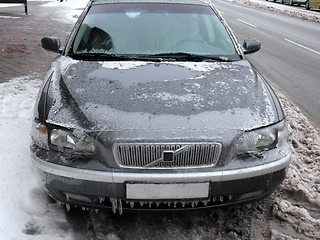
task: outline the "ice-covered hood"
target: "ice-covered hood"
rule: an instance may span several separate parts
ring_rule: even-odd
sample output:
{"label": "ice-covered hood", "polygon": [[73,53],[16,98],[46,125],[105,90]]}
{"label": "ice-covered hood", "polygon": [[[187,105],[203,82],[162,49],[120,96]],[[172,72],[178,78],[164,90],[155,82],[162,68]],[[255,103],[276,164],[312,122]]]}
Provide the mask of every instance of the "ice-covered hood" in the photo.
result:
{"label": "ice-covered hood", "polygon": [[250,64],[246,61],[227,63],[189,62],[142,62],[138,61],[126,62],[99,62],[77,61],[62,56],[56,63],[56,76],[52,78],[52,96],[54,100],[48,115],[48,122],[73,127],[80,124],[86,128],[101,130],[148,129],[188,129],[192,130],[203,129],[226,129],[245,130],[267,125],[278,121],[278,114],[268,87],[262,79],[252,69]]}

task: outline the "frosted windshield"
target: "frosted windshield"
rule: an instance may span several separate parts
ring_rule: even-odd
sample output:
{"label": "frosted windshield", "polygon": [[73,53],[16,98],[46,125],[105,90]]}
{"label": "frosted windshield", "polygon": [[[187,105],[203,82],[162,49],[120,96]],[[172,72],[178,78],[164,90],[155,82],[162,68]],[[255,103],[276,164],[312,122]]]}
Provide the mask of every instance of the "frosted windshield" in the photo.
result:
{"label": "frosted windshield", "polygon": [[169,53],[186,53],[202,55],[227,56],[235,56],[237,55],[232,41],[225,28],[211,8],[206,6],[175,4],[127,4],[120,4],[93,5],[81,25],[73,44],[72,53],[76,54],[89,53],[131,55],[147,55]]}

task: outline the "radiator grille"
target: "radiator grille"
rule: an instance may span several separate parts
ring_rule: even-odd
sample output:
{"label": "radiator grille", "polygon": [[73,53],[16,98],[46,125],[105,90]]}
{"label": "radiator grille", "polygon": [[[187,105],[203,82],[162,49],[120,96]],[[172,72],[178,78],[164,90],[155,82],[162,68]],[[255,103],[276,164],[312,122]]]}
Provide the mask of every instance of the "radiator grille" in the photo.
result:
{"label": "radiator grille", "polygon": [[113,152],[116,160],[119,166],[129,168],[179,168],[202,167],[214,166],[218,162],[222,148],[222,143],[193,143],[171,144],[132,144],[128,143],[126,144],[115,144],[113,147]]}

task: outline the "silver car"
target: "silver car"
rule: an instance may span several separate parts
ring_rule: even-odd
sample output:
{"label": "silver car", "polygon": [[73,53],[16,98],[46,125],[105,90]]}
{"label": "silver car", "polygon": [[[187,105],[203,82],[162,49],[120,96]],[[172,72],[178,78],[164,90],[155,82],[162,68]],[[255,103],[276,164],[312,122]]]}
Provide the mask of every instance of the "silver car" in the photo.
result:
{"label": "silver car", "polygon": [[97,0],[90,1],[76,24],[65,46],[61,48],[59,39],[52,37],[43,37],[42,48],[59,54],[48,72],[36,102],[32,134],[32,147],[33,163],[41,183],[50,196],[60,203],[88,208],[111,209],[120,213],[124,210],[168,210],[218,207],[258,200],[271,194],[284,179],[290,162],[291,151],[288,142],[288,131],[286,119],[276,95],[260,73],[246,60],[245,55],[260,50],[260,42],[255,39],[246,39],[242,48],[237,42],[231,30],[215,8],[209,3],[196,0]]}

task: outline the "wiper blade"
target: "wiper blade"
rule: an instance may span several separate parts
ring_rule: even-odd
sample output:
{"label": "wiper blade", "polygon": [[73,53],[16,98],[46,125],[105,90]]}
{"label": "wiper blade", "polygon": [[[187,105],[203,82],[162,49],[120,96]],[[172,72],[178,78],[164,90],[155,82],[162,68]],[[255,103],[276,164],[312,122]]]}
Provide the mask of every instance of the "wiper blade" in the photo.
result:
{"label": "wiper blade", "polygon": [[76,53],[74,54],[69,54],[70,57],[81,60],[99,60],[118,61],[155,61],[160,62],[161,60],[162,59],[158,57],[154,57],[151,55],[142,55],[122,54],[117,54],[97,53]]}
{"label": "wiper blade", "polygon": [[207,55],[201,55],[188,53],[182,52],[174,52],[172,53],[165,53],[149,55],[149,57],[165,59],[169,59],[189,61],[212,61],[229,62],[234,60],[230,59],[229,59],[223,56]]}
{"label": "wiper blade", "polygon": [[110,54],[104,53],[73,53],[75,54],[70,54],[69,56],[76,59],[85,60],[110,60],[114,61],[121,60],[130,60],[130,57],[129,57],[125,55]]}
{"label": "wiper blade", "polygon": [[173,61],[199,61],[197,62],[206,61],[210,61],[229,62],[234,60],[230,59],[223,56],[209,55],[201,55],[182,52],[165,53],[155,54],[119,54],[97,53],[92,53],[79,53],[69,54],[70,57],[81,60],[98,60],[121,61],[155,61],[159,62],[164,60]]}

